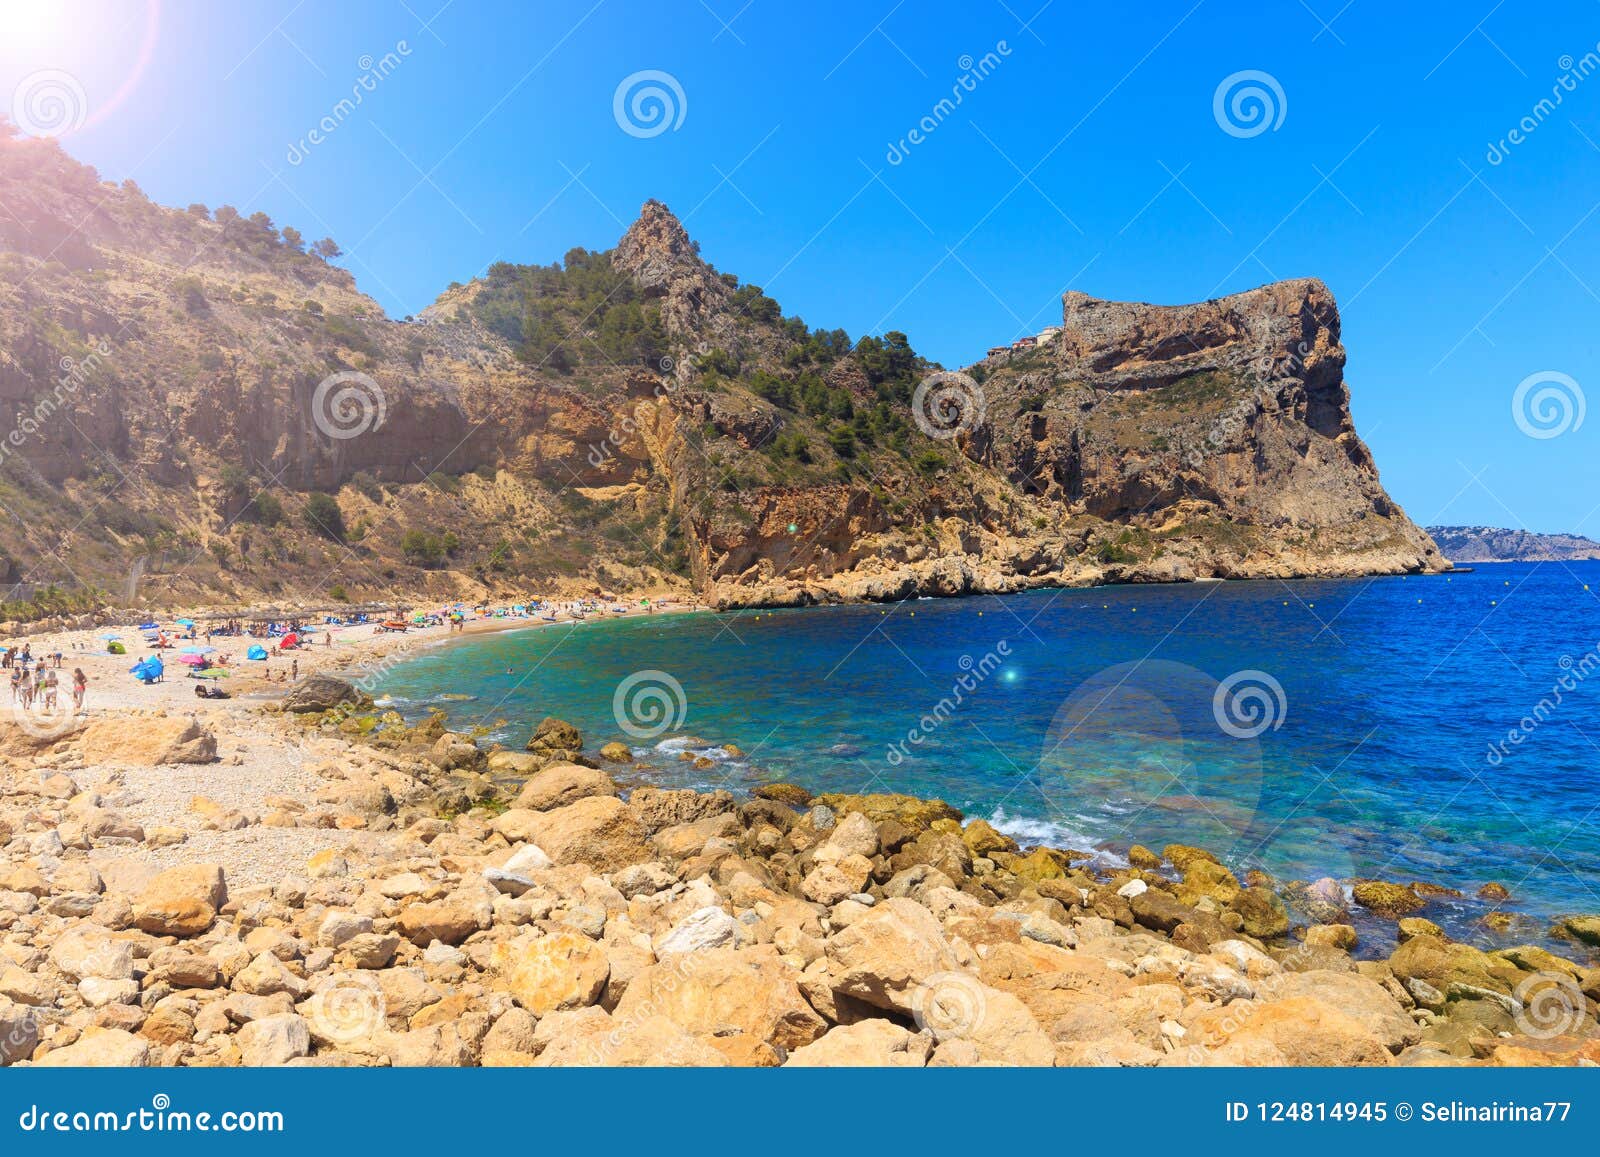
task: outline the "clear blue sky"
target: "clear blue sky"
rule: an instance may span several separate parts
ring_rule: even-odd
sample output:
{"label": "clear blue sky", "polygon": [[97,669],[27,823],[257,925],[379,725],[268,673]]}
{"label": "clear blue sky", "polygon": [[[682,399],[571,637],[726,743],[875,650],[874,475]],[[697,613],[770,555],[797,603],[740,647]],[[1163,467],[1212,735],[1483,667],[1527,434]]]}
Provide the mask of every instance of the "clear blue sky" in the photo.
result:
{"label": "clear blue sky", "polygon": [[[1599,405],[1600,71],[1573,81],[1558,107],[1534,111],[1600,42],[1600,4],[1539,3],[1536,19],[1492,0],[1397,4],[1366,0],[1088,5],[1034,1],[789,3],[772,0],[586,0],[513,4],[434,0],[216,5],[182,0],[54,3],[0,1],[0,101],[38,69],[65,69],[82,84],[86,122],[63,143],[110,178],[133,177],[160,202],[230,204],[341,242],[360,284],[397,317],[425,306],[450,280],[470,278],[494,260],[551,262],[573,245],[608,248],[651,195],[674,207],[716,266],[765,287],[791,313],[857,334],[895,328],[947,366],[1058,318],[1062,290],[1177,304],[1304,274],[1324,278],[1341,302],[1355,416],[1392,492],[1416,519],[1600,532],[1600,411],[1556,438],[1532,439],[1512,419],[1517,384],[1543,370],[1565,373]],[[681,124],[652,137],[624,133],[612,111],[618,83],[644,69],[669,73],[683,93]],[[1218,84],[1244,69],[1269,73],[1283,93],[1281,124],[1252,137],[1229,134],[1213,115]],[[347,116],[334,108],[386,52],[398,62]],[[937,103],[989,52],[994,66],[943,116]],[[885,154],[927,115],[939,124],[896,165]],[[290,148],[330,115],[338,126],[293,165]],[[1495,165],[1485,155],[1527,116],[1536,126]]]}

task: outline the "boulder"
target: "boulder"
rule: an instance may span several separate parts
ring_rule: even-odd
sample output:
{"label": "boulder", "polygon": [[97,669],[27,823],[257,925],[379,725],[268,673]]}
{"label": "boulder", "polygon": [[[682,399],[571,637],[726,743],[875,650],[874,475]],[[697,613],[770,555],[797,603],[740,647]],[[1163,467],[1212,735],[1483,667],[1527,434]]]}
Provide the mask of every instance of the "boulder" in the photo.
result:
{"label": "boulder", "polygon": [[929,977],[959,970],[959,963],[938,921],[927,908],[910,899],[890,898],[829,939],[826,949],[835,989],[875,1007],[909,1013],[913,1011],[922,985]]}
{"label": "boulder", "polygon": [[990,823],[982,819],[974,819],[962,830],[962,837],[974,856],[986,856],[995,851],[1015,853],[1020,849],[1015,840],[995,830]]}
{"label": "boulder", "polygon": [[652,835],[670,827],[697,822],[716,816],[733,813],[737,805],[728,791],[698,792],[687,789],[661,789],[650,787],[640,787],[632,792],[627,802],[645,832]]}
{"label": "boulder", "polygon": [[1380,1066],[1391,1064],[1390,1050],[1361,1020],[1331,1003],[1313,996],[1301,995],[1262,1004],[1235,1003],[1199,1014],[1192,1026],[1187,1040],[1212,1049],[1208,1058],[1212,1064],[1243,1065],[1266,1064],[1321,1067]]}
{"label": "boulder", "polygon": [[526,751],[560,758],[567,753],[575,753],[582,750],[583,742],[581,734],[577,728],[567,722],[551,717],[545,717],[536,728],[533,735],[526,744]]}
{"label": "boulder", "polygon": [[1288,934],[1290,923],[1287,912],[1278,896],[1268,888],[1257,886],[1241,889],[1229,906],[1242,920],[1242,931],[1258,940],[1270,940],[1282,938]]}
{"label": "boulder", "polygon": [[30,1057],[39,1040],[38,1025],[34,1008],[0,997],[0,1065],[8,1065]]}
{"label": "boulder", "polygon": [[1351,895],[1356,904],[1382,915],[1397,917],[1407,915],[1424,907],[1424,901],[1411,887],[1378,880],[1359,880],[1352,886]]}
{"label": "boulder", "polygon": [[529,753],[503,750],[491,752],[487,757],[486,766],[491,775],[530,776],[537,772],[549,762],[546,758]]}
{"label": "boulder", "polygon": [[1127,855],[1129,863],[1132,867],[1144,870],[1154,870],[1159,868],[1162,863],[1161,857],[1143,845],[1135,844],[1129,848]]}
{"label": "boulder", "polygon": [[124,941],[111,939],[105,930],[88,925],[60,936],[50,948],[49,960],[62,972],[77,982],[93,976],[120,980],[134,976],[134,961],[131,947]]}
{"label": "boulder", "polygon": [[609,962],[603,947],[589,938],[575,932],[558,932],[545,935],[532,935],[495,945],[489,957],[489,966],[520,1006],[537,1017],[557,1011],[581,1008],[594,1004],[604,990],[610,971]]}
{"label": "boulder", "polygon": [[858,812],[850,812],[838,821],[825,840],[815,851],[817,861],[840,860],[853,855],[870,858],[878,854],[879,848],[877,825],[866,816]]}
{"label": "boulder", "polygon": [[188,937],[199,935],[211,927],[228,896],[222,867],[215,864],[190,864],[168,869],[160,873],[145,887],[133,904],[134,922],[139,929],[154,935]]}
{"label": "boulder", "polygon": [[1284,974],[1276,984],[1275,994],[1283,998],[1302,996],[1313,997],[1353,1018],[1381,1042],[1390,1053],[1396,1054],[1420,1041],[1423,1035],[1417,1024],[1383,984],[1357,973],[1318,969]]}
{"label": "boulder", "polygon": [[641,1020],[656,1012],[688,1032],[701,1037],[736,1030],[777,1048],[796,1049],[820,1037],[828,1026],[801,994],[795,973],[774,958],[723,947],[677,956],[645,969],[632,980],[613,1014],[619,1025]]}
{"label": "boulder", "polygon": [[660,857],[670,861],[684,861],[700,855],[712,840],[720,839],[730,841],[739,836],[740,828],[736,815],[730,812],[701,818],[692,822],[675,824],[657,832],[651,839],[652,846]]}
{"label": "boulder", "polygon": [[862,892],[870,879],[873,863],[863,855],[851,854],[836,862],[823,862],[806,875],[802,883],[802,892],[809,900],[831,907],[848,897]]}
{"label": "boulder", "polygon": [[1473,999],[1492,998],[1504,1004],[1523,977],[1522,970],[1509,960],[1492,956],[1468,945],[1453,942],[1435,935],[1417,935],[1401,943],[1389,959],[1389,966],[1396,976],[1415,993],[1413,982],[1419,981],[1451,999]]}
{"label": "boulder", "polygon": [[1214,863],[1219,862],[1214,854],[1201,848],[1178,844],[1170,844],[1163,847],[1162,857],[1180,872],[1184,872],[1195,860],[1206,860]]}
{"label": "boulder", "polygon": [[984,984],[968,972],[954,971],[929,977],[914,993],[913,1010],[916,1023],[930,1033],[940,1047],[954,1041],[965,1042],[977,1050],[977,1064],[1048,1067],[1055,1063],[1055,1046],[1025,1004],[1014,994]]}
{"label": "boulder", "polygon": [[259,954],[232,978],[231,987],[236,991],[255,996],[271,996],[282,992],[296,1000],[305,995],[307,983],[269,950]]}
{"label": "boulder", "polygon": [[[508,838],[536,843],[558,865],[585,863],[600,872],[615,871],[634,863],[647,861],[653,858],[642,829],[633,814],[621,800],[611,796],[596,796],[544,812],[520,810],[506,813],[496,820],[494,827]],[[514,825],[504,823],[514,816],[520,817]]]}
{"label": "boulder", "polygon": [[456,892],[437,901],[412,903],[399,913],[398,928],[403,936],[419,947],[426,947],[436,940],[449,945],[459,944],[472,934],[490,927],[492,920],[492,908],[488,897],[476,892]]}
{"label": "boulder", "polygon": [[528,779],[513,803],[514,808],[544,811],[574,803],[581,799],[598,796],[613,796],[617,794],[616,784],[605,772],[575,764],[558,762],[547,765]]}
{"label": "boulder", "polygon": [[607,743],[600,748],[598,753],[600,758],[609,762],[628,764],[634,762],[631,750],[627,745],[617,741]]}
{"label": "boulder", "polygon": [[366,698],[350,683],[326,674],[311,674],[301,679],[290,691],[283,701],[283,710],[294,713],[308,713],[329,711],[345,703],[360,705]]}
{"label": "boulder", "polygon": [[570,1031],[551,1040],[534,1063],[539,1066],[643,1067],[721,1067],[728,1063],[722,1054],[705,1040],[661,1014],[644,1013],[600,1027],[575,1023]]}
{"label": "boulder", "polygon": [[874,1018],[847,1025],[836,1025],[820,1038],[791,1052],[785,1064],[789,1067],[924,1067],[932,1050],[932,1041],[927,1033],[913,1032],[885,1019]]}
{"label": "boulder", "polygon": [[182,716],[139,716],[130,719],[119,715],[94,719],[81,733],[80,749],[86,762],[151,767],[172,764],[208,763],[215,761],[217,748],[215,735],[193,718]]}
{"label": "boulder", "polygon": [[278,1014],[251,1021],[240,1029],[236,1038],[245,1065],[252,1067],[279,1067],[293,1059],[309,1055],[311,1042],[309,1028],[305,1019],[295,1014]]}
{"label": "boulder", "polygon": [[150,1042],[122,1029],[109,1029],[90,1026],[85,1031],[76,1043],[51,1051],[35,1063],[41,1067],[147,1067],[153,1064]]}
{"label": "boulder", "polygon": [[1336,923],[1311,925],[1305,929],[1304,940],[1307,945],[1316,948],[1333,948],[1345,951],[1353,950],[1357,946],[1358,938],[1355,928],[1349,924]]}
{"label": "boulder", "polygon": [[1231,905],[1242,890],[1239,881],[1231,871],[1215,861],[1201,858],[1194,858],[1189,861],[1182,874],[1182,881],[1174,891],[1184,903],[1193,906],[1204,898],[1210,898],[1223,905]]}
{"label": "boulder", "polygon": [[1562,917],[1555,922],[1553,934],[1560,937],[1573,940],[1589,946],[1600,946],[1600,915],[1575,915]]}
{"label": "boulder", "polygon": [[734,918],[719,906],[707,906],[696,910],[675,925],[654,942],[655,956],[664,959],[672,954],[700,951],[736,944],[740,926]]}
{"label": "boulder", "polygon": [[949,820],[959,824],[962,818],[961,812],[942,800],[927,800],[913,796],[895,793],[849,794],[830,793],[815,797],[809,802],[813,805],[827,807],[840,816],[852,812],[859,812],[876,824],[892,820],[917,832],[926,829],[938,820]]}
{"label": "boulder", "polygon": [[796,809],[805,809],[811,804],[812,796],[810,792],[794,784],[781,782],[759,785],[752,794],[755,798],[780,803]]}

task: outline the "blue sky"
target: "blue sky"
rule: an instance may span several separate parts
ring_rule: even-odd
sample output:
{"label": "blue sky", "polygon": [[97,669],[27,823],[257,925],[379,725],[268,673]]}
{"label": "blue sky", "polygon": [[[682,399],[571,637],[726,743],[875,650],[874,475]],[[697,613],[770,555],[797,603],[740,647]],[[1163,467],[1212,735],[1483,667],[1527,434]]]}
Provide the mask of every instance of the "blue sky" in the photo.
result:
{"label": "blue sky", "polygon": [[[901,328],[923,352],[951,366],[1058,318],[1062,290],[1167,303],[1197,300],[1292,276],[1321,276],[1340,300],[1355,418],[1393,494],[1418,521],[1487,523],[1600,534],[1600,412],[1578,425],[1572,402],[1600,392],[1596,347],[1600,302],[1600,4],[1541,3],[1536,21],[1492,0],[1394,5],[1375,0],[1082,6],[1036,0],[777,4],[776,0],[589,0],[511,4],[434,0],[239,4],[0,1],[0,102],[40,69],[65,70],[82,86],[85,122],[62,143],[111,178],[133,177],[160,202],[230,204],[341,242],[360,285],[400,317],[496,260],[551,262],[573,245],[608,248],[651,195],[674,207],[715,265],[765,287],[791,313],[856,334]],[[613,112],[619,84],[645,70],[669,74],[680,119],[655,136],[624,132]],[[1269,74],[1274,127],[1218,121],[1213,100],[1225,79],[1245,70]],[[1529,437],[1512,413],[1519,383],[1553,373],[1522,392],[1526,403],[1549,387],[1569,403],[1551,411],[1559,436]],[[335,110],[386,53],[393,62],[348,113]],[[937,126],[891,161],[889,152],[929,115]],[[320,143],[295,149],[327,117],[336,125]],[[966,74],[960,106],[934,111]]]}

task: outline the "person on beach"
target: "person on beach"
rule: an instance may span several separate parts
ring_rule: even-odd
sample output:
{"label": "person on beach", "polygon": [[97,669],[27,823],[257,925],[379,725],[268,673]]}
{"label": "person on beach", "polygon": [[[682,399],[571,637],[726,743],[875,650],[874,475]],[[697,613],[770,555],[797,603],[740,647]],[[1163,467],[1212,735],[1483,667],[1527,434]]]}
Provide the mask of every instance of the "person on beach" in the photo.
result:
{"label": "person on beach", "polygon": [[298,660],[296,657],[292,662],[290,676],[290,681],[298,681]]}
{"label": "person on beach", "polygon": [[43,705],[46,710],[55,710],[58,700],[58,676],[53,668],[44,673],[43,688]]}
{"label": "person on beach", "polygon": [[13,702],[18,700],[20,693],[20,686],[23,673],[20,666],[13,666],[10,680]]}

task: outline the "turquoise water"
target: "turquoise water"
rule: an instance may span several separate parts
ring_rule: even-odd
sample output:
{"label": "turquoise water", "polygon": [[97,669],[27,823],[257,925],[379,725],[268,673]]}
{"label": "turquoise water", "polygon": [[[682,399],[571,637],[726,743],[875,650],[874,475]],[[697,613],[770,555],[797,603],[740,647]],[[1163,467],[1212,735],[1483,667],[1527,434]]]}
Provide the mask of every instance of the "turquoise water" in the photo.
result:
{"label": "turquoise water", "polygon": [[[1600,563],[1480,566],[1472,575],[1103,588],[873,606],[645,617],[507,632],[445,644],[398,668],[380,689],[410,714],[441,705],[458,725],[484,725],[502,742],[519,748],[543,715],[561,716],[582,728],[590,747],[623,738],[639,753],[638,781],[747,791],[764,781],[791,780],[815,790],[902,791],[941,797],[1022,839],[1118,854],[1129,842],[1201,844],[1240,868],[1258,866],[1288,878],[1372,876],[1446,884],[1471,892],[1490,879],[1507,884],[1521,913],[1600,911]],[[697,768],[678,753],[733,742],[746,754]],[[1470,922],[1485,908],[1466,900],[1444,914]]]}

